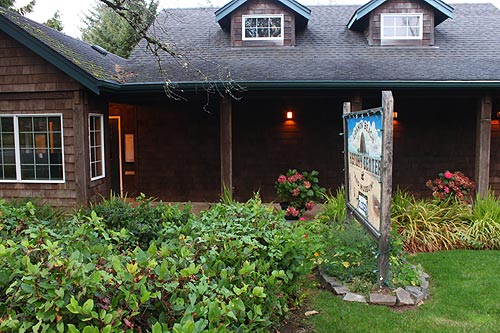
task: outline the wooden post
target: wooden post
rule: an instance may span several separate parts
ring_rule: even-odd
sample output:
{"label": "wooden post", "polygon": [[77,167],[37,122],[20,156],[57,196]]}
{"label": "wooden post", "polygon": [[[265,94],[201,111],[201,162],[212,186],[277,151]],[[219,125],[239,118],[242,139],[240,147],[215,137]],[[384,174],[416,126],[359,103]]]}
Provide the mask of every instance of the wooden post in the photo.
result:
{"label": "wooden post", "polygon": [[491,124],[492,102],[491,95],[485,94],[481,99],[479,108],[477,114],[476,143],[475,177],[477,192],[480,197],[484,197],[487,193],[489,188],[490,151],[491,149]]}
{"label": "wooden post", "polygon": [[360,93],[358,92],[356,92],[351,98],[351,104],[350,102],[351,107],[350,112],[353,111],[351,112],[361,111],[362,109],[362,98]]}
{"label": "wooden post", "polygon": [[380,232],[381,236],[379,240],[379,267],[380,277],[379,282],[381,287],[389,282],[390,233],[391,211],[392,181],[393,146],[393,119],[392,115],[394,110],[394,103],[393,96],[391,91],[382,91],[383,123],[383,136],[382,140],[383,144],[382,177],[382,184],[381,217],[381,221]]}
{"label": "wooden post", "polygon": [[221,99],[220,110],[220,145],[221,167],[221,195],[227,189],[232,197],[233,187],[232,179],[233,175],[232,168],[232,101],[231,96],[226,95]]}

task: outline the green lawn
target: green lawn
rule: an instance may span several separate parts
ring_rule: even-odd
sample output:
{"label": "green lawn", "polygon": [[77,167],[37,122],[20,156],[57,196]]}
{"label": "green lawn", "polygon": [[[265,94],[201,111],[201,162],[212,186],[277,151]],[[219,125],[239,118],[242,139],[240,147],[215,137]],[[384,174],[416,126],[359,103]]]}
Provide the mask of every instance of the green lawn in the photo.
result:
{"label": "green lawn", "polygon": [[347,303],[325,291],[313,291],[309,298],[310,307],[321,313],[310,318],[309,323],[313,328],[312,332],[449,332],[500,332],[500,251],[458,251],[453,251],[419,254],[409,259],[415,263],[420,263],[426,272],[431,276],[430,287],[430,297],[423,305],[413,310],[398,312],[386,307]]}

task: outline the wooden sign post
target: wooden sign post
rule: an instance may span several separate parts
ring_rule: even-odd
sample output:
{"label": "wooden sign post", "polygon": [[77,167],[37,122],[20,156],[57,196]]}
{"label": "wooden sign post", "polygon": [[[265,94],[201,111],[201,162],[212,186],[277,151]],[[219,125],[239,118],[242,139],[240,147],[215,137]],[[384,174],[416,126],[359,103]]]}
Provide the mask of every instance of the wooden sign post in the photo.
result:
{"label": "wooden sign post", "polygon": [[382,107],[362,111],[352,112],[350,103],[344,103],[344,137],[346,196],[346,202],[348,213],[356,218],[378,242],[379,253],[378,260],[380,277],[379,282],[380,286],[387,285],[389,281],[390,224],[391,212],[393,148],[393,122],[394,100],[390,91],[382,91]]}

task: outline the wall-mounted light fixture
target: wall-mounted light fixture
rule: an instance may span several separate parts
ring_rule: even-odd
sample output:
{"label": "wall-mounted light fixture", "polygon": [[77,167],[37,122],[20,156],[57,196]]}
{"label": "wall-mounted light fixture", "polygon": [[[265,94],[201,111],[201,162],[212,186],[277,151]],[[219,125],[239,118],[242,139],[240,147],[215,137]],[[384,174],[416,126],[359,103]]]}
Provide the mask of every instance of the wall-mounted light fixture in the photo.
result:
{"label": "wall-mounted light fixture", "polygon": [[398,119],[398,112],[394,111],[393,114],[393,118],[394,120]]}
{"label": "wall-mounted light fixture", "polygon": [[293,111],[287,111],[286,114],[286,119],[288,120],[292,120],[294,119],[294,115]]}
{"label": "wall-mounted light fixture", "polygon": [[497,118],[500,119],[500,112],[499,110],[496,114]]}

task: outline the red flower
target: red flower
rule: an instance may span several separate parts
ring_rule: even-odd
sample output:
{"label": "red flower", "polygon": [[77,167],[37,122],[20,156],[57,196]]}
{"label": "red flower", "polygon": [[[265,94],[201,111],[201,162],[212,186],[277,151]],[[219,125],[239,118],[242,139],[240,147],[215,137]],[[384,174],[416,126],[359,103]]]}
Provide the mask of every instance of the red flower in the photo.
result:
{"label": "red flower", "polygon": [[288,216],[292,216],[296,217],[300,215],[300,211],[295,208],[291,206],[289,206],[286,211],[285,215]]}
{"label": "red flower", "polygon": [[309,189],[311,187],[311,183],[308,181],[304,181],[304,183],[303,184],[306,189]]}
{"label": "red flower", "polygon": [[300,194],[300,190],[299,188],[295,188],[293,191],[292,195],[295,197],[299,196]]}
{"label": "red flower", "polygon": [[446,179],[451,179],[453,176],[453,174],[449,171],[448,170],[443,173],[445,174],[443,174]]}
{"label": "red flower", "polygon": [[280,183],[280,184],[285,182],[287,181],[287,177],[284,175],[280,175],[278,178],[278,183]]}
{"label": "red flower", "polygon": [[315,205],[313,201],[310,201],[305,204],[307,210],[311,210],[313,209]]}

